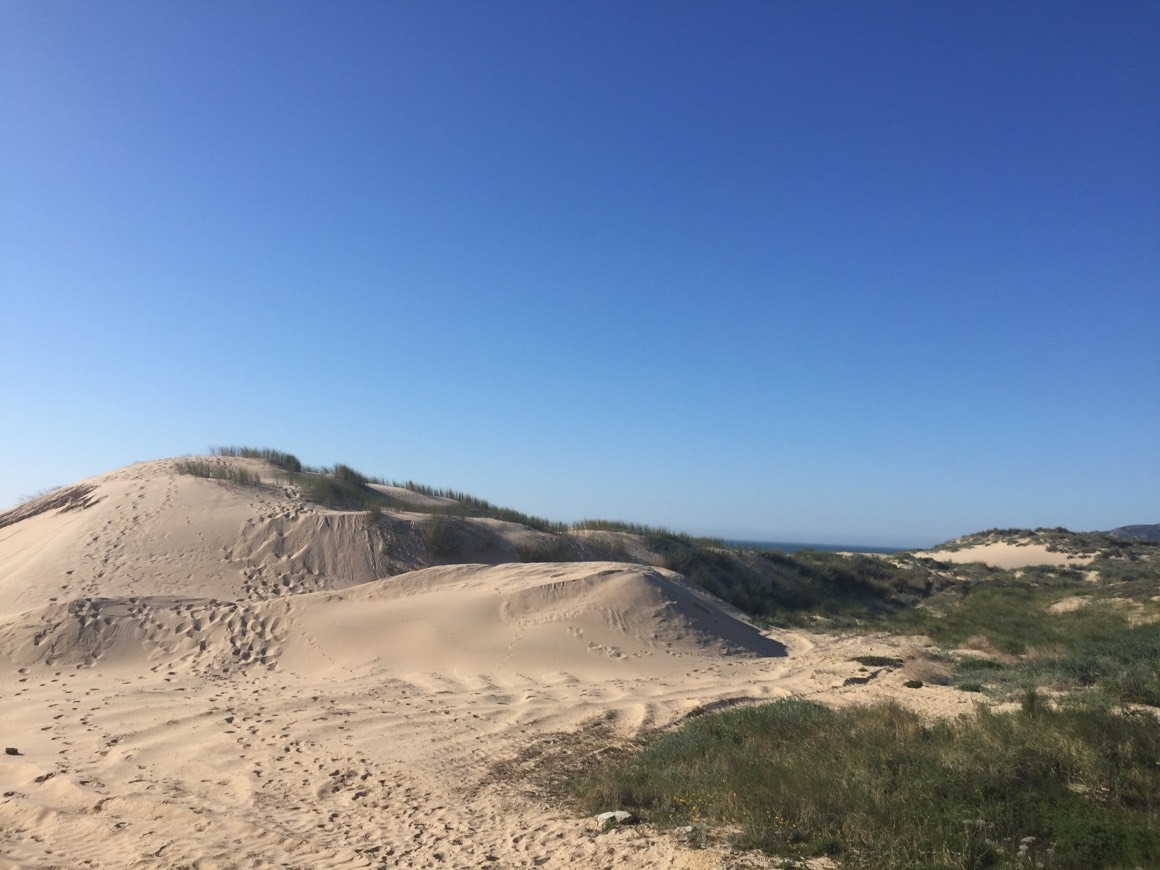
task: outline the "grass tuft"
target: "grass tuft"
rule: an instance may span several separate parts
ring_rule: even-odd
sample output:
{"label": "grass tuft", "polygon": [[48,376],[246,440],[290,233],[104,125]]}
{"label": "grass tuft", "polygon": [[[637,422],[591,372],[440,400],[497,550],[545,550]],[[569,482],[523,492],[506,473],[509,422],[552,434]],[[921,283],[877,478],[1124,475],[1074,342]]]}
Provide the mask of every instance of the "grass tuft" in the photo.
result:
{"label": "grass tuft", "polygon": [[243,485],[260,485],[262,481],[260,476],[252,473],[245,469],[225,463],[215,462],[199,459],[179,460],[175,465],[175,470],[179,473],[210,479],[221,480]]}
{"label": "grass tuft", "polygon": [[219,446],[211,448],[211,453],[216,456],[261,459],[267,461],[288,472],[295,473],[304,470],[301,462],[292,454],[270,448],[259,448],[240,446]]}

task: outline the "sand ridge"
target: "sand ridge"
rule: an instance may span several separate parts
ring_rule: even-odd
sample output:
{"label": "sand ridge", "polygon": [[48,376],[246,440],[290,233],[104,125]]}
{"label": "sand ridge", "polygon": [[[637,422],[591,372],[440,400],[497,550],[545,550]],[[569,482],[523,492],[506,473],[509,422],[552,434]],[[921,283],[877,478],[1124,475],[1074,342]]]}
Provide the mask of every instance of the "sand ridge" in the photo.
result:
{"label": "sand ridge", "polygon": [[[933,714],[970,710],[971,699],[949,689],[907,690],[900,670],[860,666],[855,655],[899,655],[905,640],[762,631],[679,575],[646,565],[607,562],[434,566],[390,577],[371,554],[362,515],[319,509],[282,487],[252,488],[174,474],[172,461],[162,459],[88,480],[84,507],[36,510],[0,529],[0,719],[6,744],[22,754],[0,756],[0,864],[27,867],[433,867],[709,867],[730,859],[723,850],[692,851],[680,836],[642,826],[608,832],[536,797],[496,771],[537,744],[565,739],[599,722],[625,736],[674,723],[704,707],[796,695],[840,705],[890,696]],[[761,856],[747,857],[752,867],[772,863]]]}

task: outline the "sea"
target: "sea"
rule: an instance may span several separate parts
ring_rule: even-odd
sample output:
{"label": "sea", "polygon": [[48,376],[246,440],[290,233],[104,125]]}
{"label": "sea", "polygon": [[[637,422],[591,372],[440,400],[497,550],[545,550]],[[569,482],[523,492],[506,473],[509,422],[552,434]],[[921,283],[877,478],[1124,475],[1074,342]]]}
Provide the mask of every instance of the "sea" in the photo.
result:
{"label": "sea", "polygon": [[787,553],[802,550],[811,550],[831,552],[845,552],[890,554],[920,548],[914,547],[885,547],[876,545],[856,544],[829,544],[798,542],[784,542],[745,540],[727,540],[723,541],[727,546],[742,549],[765,550],[774,550]]}

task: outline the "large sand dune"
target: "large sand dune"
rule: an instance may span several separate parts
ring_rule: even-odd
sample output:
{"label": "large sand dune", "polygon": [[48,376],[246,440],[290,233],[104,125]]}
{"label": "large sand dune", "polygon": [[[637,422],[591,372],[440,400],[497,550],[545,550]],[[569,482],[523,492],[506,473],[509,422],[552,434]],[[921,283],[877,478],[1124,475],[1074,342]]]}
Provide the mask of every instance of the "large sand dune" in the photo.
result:
{"label": "large sand dune", "polygon": [[979,562],[1001,569],[1016,569],[1037,566],[1082,567],[1092,561],[1092,556],[1049,550],[1045,545],[1022,541],[1018,543],[995,541],[955,550],[930,550],[923,554],[935,560],[960,564]]}
{"label": "large sand dune", "polygon": [[288,487],[244,487],[176,474],[173,462],[157,460],[94,478],[0,516],[0,682],[3,740],[21,754],[0,756],[0,864],[34,867],[506,867],[717,866],[720,852],[687,850],[679,838],[643,826],[609,832],[536,799],[520,782],[498,775],[513,760],[600,721],[625,734],[671,724],[705,706],[797,694],[842,703],[889,694],[945,713],[969,702],[949,692],[906,693],[900,674],[865,675],[853,655],[896,651],[896,641],[783,633],[769,637],[672,571],[621,562],[435,566],[389,577],[361,514],[330,511],[305,503]]}

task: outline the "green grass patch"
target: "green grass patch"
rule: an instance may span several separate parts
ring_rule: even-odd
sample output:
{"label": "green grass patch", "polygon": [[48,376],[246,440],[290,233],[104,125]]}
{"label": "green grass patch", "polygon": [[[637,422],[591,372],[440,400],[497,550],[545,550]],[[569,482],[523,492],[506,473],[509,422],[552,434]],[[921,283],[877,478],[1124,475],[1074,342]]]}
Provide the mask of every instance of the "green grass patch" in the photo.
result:
{"label": "green grass patch", "polygon": [[1160,623],[1150,623],[1124,629],[1099,637],[1089,638],[1076,643],[1063,656],[1037,664],[1036,669],[1041,674],[1063,684],[1084,687],[1100,686],[1115,700],[1122,703],[1135,703],[1160,707]]}
{"label": "green grass patch", "polygon": [[431,487],[408,480],[391,484],[433,498],[451,499],[455,504],[435,505],[416,505],[405,502],[396,502],[396,508],[409,512],[458,517],[482,517],[520,524],[539,531],[558,533],[568,530],[567,524],[523,513],[514,509],[498,506],[484,499],[456,490]]}
{"label": "green grass patch", "polygon": [[922,600],[945,583],[937,572],[921,561],[902,557],[888,560],[871,556],[804,550],[787,553],[767,550],[752,554],[753,564],[746,566],[743,553],[734,552],[713,572],[697,571],[704,559],[697,551],[668,566],[687,573],[686,566],[692,564],[692,577],[714,593],[769,625],[838,629],[858,628],[881,620]]}
{"label": "green grass patch", "polygon": [[258,485],[262,483],[260,475],[254,474],[243,468],[229,464],[200,459],[180,460],[175,463],[175,469],[178,473],[210,479],[221,480],[243,485]]}
{"label": "green grass patch", "polygon": [[725,547],[723,540],[719,538],[692,535],[681,532],[675,532],[666,528],[614,520],[596,519],[585,519],[574,523],[569,527],[573,530],[604,531],[627,533],[653,540],[671,541],[685,546],[718,548]]}
{"label": "green grass patch", "polygon": [[1134,542],[1125,553],[1100,557],[1092,560],[1083,570],[1097,574],[1100,581],[1105,584],[1139,584],[1149,586],[1151,595],[1156,593],[1157,577],[1160,572],[1160,546],[1154,542]]}
{"label": "green grass patch", "polygon": [[961,673],[978,672],[991,672],[1003,670],[1005,666],[1000,662],[985,658],[973,657],[968,656],[962,659],[957,663],[956,670]]}
{"label": "green grass patch", "polygon": [[1050,605],[1077,591],[1090,591],[1090,584],[1067,576],[1050,579],[1027,577],[1016,580],[1004,572],[997,572],[988,580],[957,585],[930,599],[925,606],[897,612],[884,621],[884,626],[897,632],[925,634],[941,645],[957,647],[974,638],[984,638],[995,648],[1009,654],[1022,655],[1033,649],[1072,644],[1078,641],[1108,636],[1127,627],[1126,616],[1115,608],[1094,605],[1063,613],[1048,612]]}
{"label": "green grass patch", "polygon": [[573,542],[565,536],[554,536],[548,539],[532,542],[516,544],[517,554],[521,562],[567,562],[579,560],[579,552]]}
{"label": "green grass patch", "polygon": [[339,510],[368,510],[377,505],[380,509],[386,505],[387,499],[357,480],[350,477],[318,472],[302,472],[289,475],[289,482],[297,486],[305,499]]}
{"label": "green grass patch", "polygon": [[1109,549],[1116,550],[1122,542],[1102,532],[1075,532],[1062,527],[1041,527],[1036,529],[1016,528],[994,528],[970,534],[942,543],[930,549],[952,551],[996,543],[1008,543],[1016,546],[1041,545],[1051,551],[1081,554],[1090,554]]}
{"label": "green grass patch", "polygon": [[304,470],[301,462],[292,454],[270,448],[260,448],[241,446],[219,446],[211,448],[211,453],[216,456],[260,459],[267,461],[288,472],[298,472]]}
{"label": "green grass patch", "polygon": [[1123,715],[1098,704],[1076,704],[1053,710],[1033,699],[1021,712],[999,715],[981,709],[956,721],[930,723],[894,704],[834,711],[814,703],[793,699],[703,717],[655,740],[637,757],[583,778],[576,791],[588,811],[622,807],[662,825],[741,825],[738,845],[790,856],[833,855],[846,867],[1014,867],[1019,866],[1064,867],[1155,866],[1160,862],[1160,766],[1160,725],[1154,717]]}

